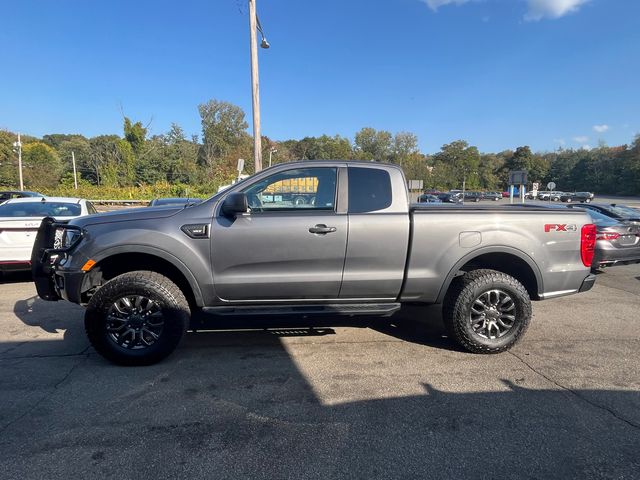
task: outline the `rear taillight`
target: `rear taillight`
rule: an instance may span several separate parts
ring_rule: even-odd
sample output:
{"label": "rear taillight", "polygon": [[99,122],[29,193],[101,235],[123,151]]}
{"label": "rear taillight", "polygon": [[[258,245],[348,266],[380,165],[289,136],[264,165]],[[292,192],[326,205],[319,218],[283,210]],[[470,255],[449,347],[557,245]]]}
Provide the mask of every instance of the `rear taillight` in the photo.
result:
{"label": "rear taillight", "polygon": [[602,233],[598,235],[596,239],[599,240],[615,240],[619,238],[621,234],[614,232],[602,232]]}
{"label": "rear taillight", "polygon": [[581,253],[581,258],[584,266],[589,267],[591,266],[593,260],[595,248],[597,231],[596,233],[596,226],[593,224],[587,224],[582,227],[581,232],[581,245],[580,249]]}

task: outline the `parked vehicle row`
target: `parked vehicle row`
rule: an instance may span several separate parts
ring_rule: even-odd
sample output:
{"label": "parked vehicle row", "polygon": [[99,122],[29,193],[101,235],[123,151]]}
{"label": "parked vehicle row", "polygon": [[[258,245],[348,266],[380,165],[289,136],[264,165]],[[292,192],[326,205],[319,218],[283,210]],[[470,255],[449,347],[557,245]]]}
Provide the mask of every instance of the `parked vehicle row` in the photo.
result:
{"label": "parked vehicle row", "polygon": [[[433,200],[428,201],[426,195],[430,195],[439,198],[441,202],[448,203],[457,203],[468,202],[478,202],[482,200],[488,200],[497,201],[510,196],[509,192],[490,192],[451,190],[447,192],[441,192],[434,190],[427,190],[418,200],[419,203],[433,203]],[[572,203],[589,203],[594,199],[594,194],[590,192],[533,191],[525,192],[525,198],[531,200],[537,199],[544,201]]]}
{"label": "parked vehicle row", "polygon": [[585,203],[589,203],[594,199],[594,194],[590,192],[571,192],[549,191],[530,191],[525,193],[525,198],[531,200],[536,199],[546,201],[551,201],[555,202],[560,201],[568,203],[576,202]]}
{"label": "parked vehicle row", "polygon": [[418,203],[457,203],[470,202],[479,202],[483,200],[499,201],[503,198],[501,192],[487,192],[471,191],[451,190],[448,192],[441,192],[433,190],[429,190],[418,197]]}

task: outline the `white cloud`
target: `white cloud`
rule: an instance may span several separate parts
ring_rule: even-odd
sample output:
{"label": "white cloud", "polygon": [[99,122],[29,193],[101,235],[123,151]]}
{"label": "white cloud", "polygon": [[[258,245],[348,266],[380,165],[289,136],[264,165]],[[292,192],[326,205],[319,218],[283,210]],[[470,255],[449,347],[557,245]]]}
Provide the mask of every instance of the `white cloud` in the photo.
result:
{"label": "white cloud", "polygon": [[[584,5],[592,0],[523,0],[527,2],[528,10],[525,16],[525,20],[532,21],[538,21],[545,18],[556,19],[578,11]],[[449,5],[461,5],[475,1],[481,0],[420,0],[435,12],[441,7]]]}
{"label": "white cloud", "polygon": [[592,148],[590,145],[585,145],[587,144],[580,146],[580,149],[588,151],[593,149]]}
{"label": "white cloud", "polygon": [[561,138],[556,138],[558,139],[554,139],[553,141],[561,146],[565,146],[566,144],[566,143],[565,139]]}
{"label": "white cloud", "polygon": [[525,20],[536,21],[546,18],[556,19],[568,14],[578,11],[580,7],[591,0],[527,0],[529,9],[525,16]]}
{"label": "white cloud", "polygon": [[589,137],[587,136],[575,136],[577,137],[573,137],[573,140],[578,143],[585,143],[589,141]]}
{"label": "white cloud", "polygon": [[603,133],[609,130],[610,129],[609,125],[603,124],[601,125],[595,125],[593,126],[593,130],[598,133]]}
{"label": "white cloud", "polygon": [[451,4],[460,5],[468,2],[471,0],[423,0],[428,6],[430,8],[434,11],[436,11],[439,7]]}

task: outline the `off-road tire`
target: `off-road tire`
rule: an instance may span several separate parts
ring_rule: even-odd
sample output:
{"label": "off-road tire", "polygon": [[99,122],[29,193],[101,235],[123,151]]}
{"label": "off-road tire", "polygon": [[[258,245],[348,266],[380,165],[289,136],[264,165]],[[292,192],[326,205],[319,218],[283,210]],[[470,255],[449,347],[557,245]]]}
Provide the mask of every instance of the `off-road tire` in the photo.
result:
{"label": "off-road tire", "polygon": [[[85,329],[90,342],[97,352],[113,363],[130,366],[149,365],[159,362],[173,352],[180,342],[188,327],[190,319],[190,310],[189,305],[183,293],[175,283],[159,273],[148,271],[135,271],[122,274],[109,281],[94,294],[87,307],[85,314]],[[107,318],[109,310],[116,301],[125,296],[143,296],[153,301],[160,308],[163,327],[158,339],[151,345],[141,349],[129,349],[117,344],[111,337],[107,329],[108,323]]]}
{"label": "off-road tire", "polygon": [[[528,293],[524,286],[514,278],[504,273],[488,269],[474,270],[454,279],[445,297],[443,308],[443,321],[450,338],[470,352],[488,354],[499,353],[507,350],[517,343],[527,329],[531,318],[531,301]],[[515,306],[515,321],[510,330],[502,337],[494,339],[484,338],[474,331],[471,325],[471,308],[474,302],[482,293],[496,289],[504,292],[510,296]]]}

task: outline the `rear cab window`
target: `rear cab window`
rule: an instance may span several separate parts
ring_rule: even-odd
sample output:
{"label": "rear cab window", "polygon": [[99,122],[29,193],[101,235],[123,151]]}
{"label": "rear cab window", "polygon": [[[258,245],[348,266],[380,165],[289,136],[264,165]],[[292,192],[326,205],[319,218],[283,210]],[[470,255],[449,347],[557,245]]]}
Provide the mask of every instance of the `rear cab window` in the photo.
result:
{"label": "rear cab window", "polygon": [[349,167],[348,172],[348,209],[349,213],[364,213],[383,210],[391,206],[392,202],[392,192],[391,179],[388,171],[377,168]]}

